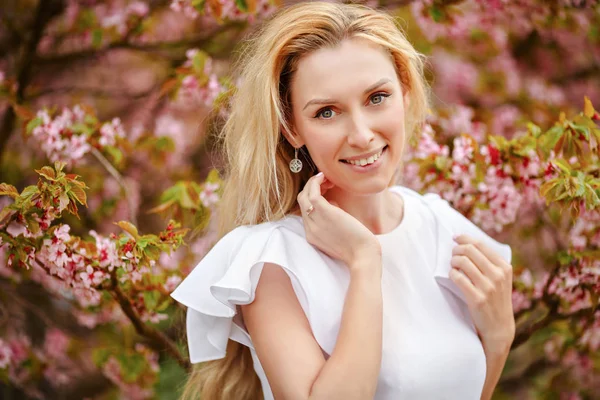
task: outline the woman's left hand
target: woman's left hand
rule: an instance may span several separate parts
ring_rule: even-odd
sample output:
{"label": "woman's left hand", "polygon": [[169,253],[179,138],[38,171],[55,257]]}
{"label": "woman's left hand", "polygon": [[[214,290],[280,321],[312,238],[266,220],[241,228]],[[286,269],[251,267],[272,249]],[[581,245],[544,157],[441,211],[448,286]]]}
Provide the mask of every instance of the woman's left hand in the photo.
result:
{"label": "woman's left hand", "polygon": [[464,295],[473,321],[480,339],[486,352],[505,352],[509,350],[515,335],[515,322],[512,301],[512,266],[508,263],[498,254],[480,242],[467,235],[459,235],[454,238],[457,244],[452,252],[450,279],[460,288]]}

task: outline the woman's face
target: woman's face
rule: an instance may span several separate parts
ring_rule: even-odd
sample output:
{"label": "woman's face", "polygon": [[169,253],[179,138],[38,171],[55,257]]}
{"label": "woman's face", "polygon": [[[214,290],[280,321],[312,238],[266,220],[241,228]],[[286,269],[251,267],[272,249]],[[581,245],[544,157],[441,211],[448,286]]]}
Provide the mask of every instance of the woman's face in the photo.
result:
{"label": "woman's face", "polygon": [[363,39],[355,38],[344,40],[339,47],[320,49],[302,58],[291,84],[291,95],[296,146],[306,145],[312,159],[320,171],[340,189],[359,194],[368,194],[384,191],[390,182],[401,159],[405,141],[404,122],[405,98],[391,58],[382,47]]}

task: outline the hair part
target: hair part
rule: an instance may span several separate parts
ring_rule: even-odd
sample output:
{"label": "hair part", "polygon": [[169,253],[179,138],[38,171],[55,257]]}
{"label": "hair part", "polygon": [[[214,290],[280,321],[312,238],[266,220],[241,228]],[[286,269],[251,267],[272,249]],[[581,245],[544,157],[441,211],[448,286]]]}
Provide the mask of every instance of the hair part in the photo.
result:
{"label": "hair part", "polygon": [[[239,84],[231,103],[230,114],[219,135],[225,168],[223,192],[218,211],[220,238],[237,226],[280,220],[287,214],[297,211],[296,197],[306,182],[317,171],[308,154],[302,150],[304,167],[298,175],[291,172],[287,166],[294,156],[294,148],[281,132],[293,135],[290,86],[301,58],[321,48],[336,48],[344,39],[361,38],[379,45],[389,53],[403,90],[410,98],[405,117],[405,127],[408,140],[424,120],[428,109],[429,88],[424,77],[425,56],[416,51],[407,39],[392,16],[361,5],[323,2],[307,2],[280,9],[246,41],[248,45],[239,54],[235,66],[235,73],[239,78]],[[195,367],[184,387],[182,399],[254,400],[263,398],[260,382],[254,371],[249,348],[230,340],[225,358],[207,362]]]}

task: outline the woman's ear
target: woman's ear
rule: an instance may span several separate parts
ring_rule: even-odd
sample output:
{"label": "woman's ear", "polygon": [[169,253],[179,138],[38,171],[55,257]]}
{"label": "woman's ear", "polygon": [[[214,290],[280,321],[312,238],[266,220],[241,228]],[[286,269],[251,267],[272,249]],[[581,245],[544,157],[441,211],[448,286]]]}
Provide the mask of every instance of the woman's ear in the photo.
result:
{"label": "woman's ear", "polygon": [[403,95],[404,107],[405,110],[409,108],[411,101],[410,96],[410,92],[406,91]]}
{"label": "woman's ear", "polygon": [[283,127],[282,126],[281,131],[283,135],[286,139],[294,148],[298,148],[303,147],[304,143],[301,137],[296,133],[292,131],[288,131]]}

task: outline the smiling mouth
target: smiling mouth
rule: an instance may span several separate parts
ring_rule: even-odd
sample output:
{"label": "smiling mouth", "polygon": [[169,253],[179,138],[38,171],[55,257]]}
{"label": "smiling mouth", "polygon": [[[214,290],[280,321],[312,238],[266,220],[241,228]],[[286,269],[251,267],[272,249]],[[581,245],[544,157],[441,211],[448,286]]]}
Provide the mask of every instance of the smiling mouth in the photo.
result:
{"label": "smiling mouth", "polygon": [[358,160],[340,160],[341,162],[353,165],[360,166],[366,166],[371,164],[375,162],[383,153],[387,148],[388,147],[387,145],[381,149],[378,153],[367,158],[362,159]]}

